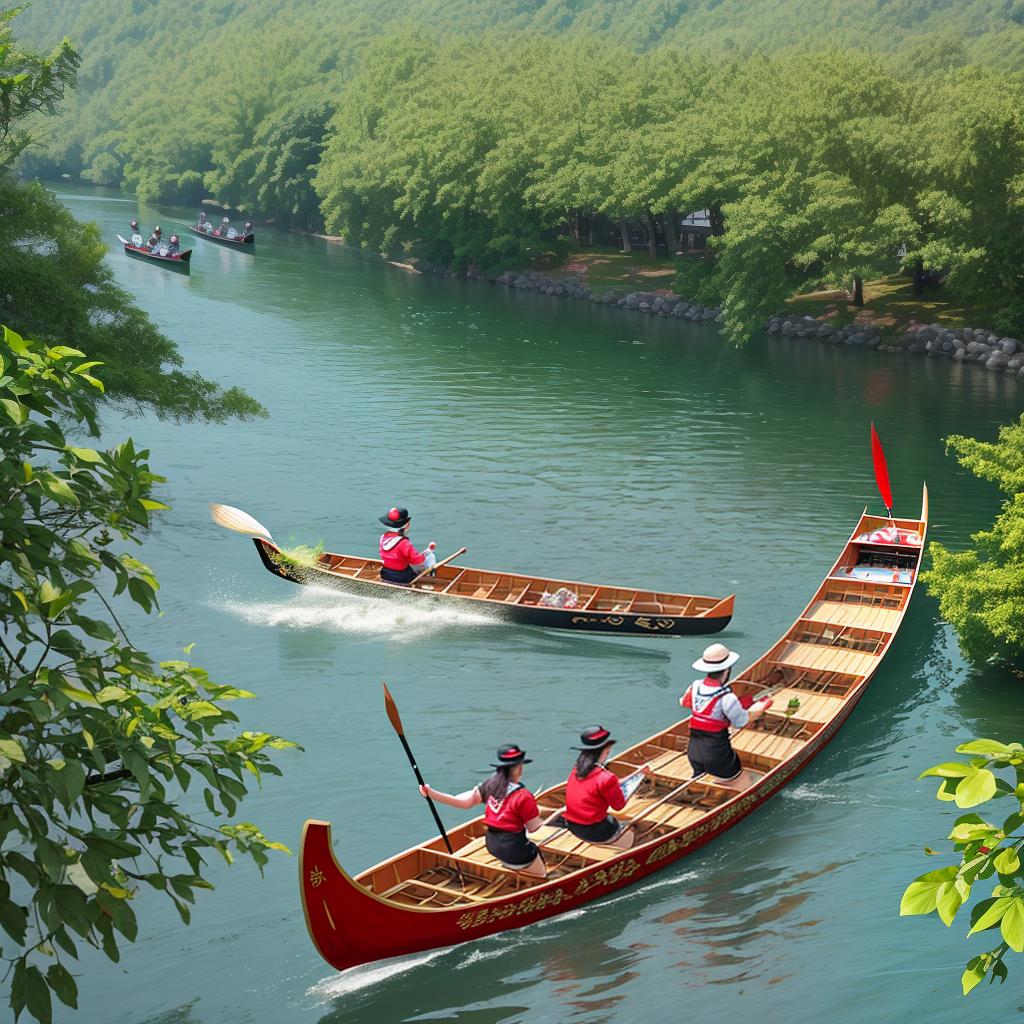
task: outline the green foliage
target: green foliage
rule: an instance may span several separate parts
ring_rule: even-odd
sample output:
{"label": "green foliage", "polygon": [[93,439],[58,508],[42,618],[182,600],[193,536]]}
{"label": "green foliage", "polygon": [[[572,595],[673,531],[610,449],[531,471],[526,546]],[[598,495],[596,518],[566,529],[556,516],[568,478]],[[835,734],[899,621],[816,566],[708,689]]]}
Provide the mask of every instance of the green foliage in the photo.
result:
{"label": "green foliage", "polygon": [[[152,496],[161,481],[129,439],[109,451],[87,447],[74,435],[95,431],[92,394],[104,387],[92,372],[97,364],[70,347],[28,340],[3,327],[0,354],[0,485],[0,545],[3,551],[0,599],[0,950],[12,968],[11,1007],[16,1017],[25,1011],[41,1022],[51,1018],[51,993],[74,1008],[77,989],[67,964],[78,957],[82,940],[117,961],[121,942],[134,941],[139,926],[133,901],[143,882],[167,896],[187,924],[197,890],[212,888],[206,876],[207,857],[249,856],[262,868],[270,850],[284,850],[249,823],[219,824],[217,819],[234,815],[250,784],[278,771],[269,752],[295,745],[270,734],[238,730],[230,702],[253,695],[212,681],[202,669],[178,659],[157,664],[129,641],[113,609],[117,599],[154,612],[158,584],[150,569],[119,545],[139,540],[164,505]],[[207,811],[198,816],[190,809],[200,791]]]}
{"label": "green foliage", "polygon": [[19,10],[0,10],[0,171],[8,169],[33,140],[31,134],[22,128],[23,122],[34,114],[53,114],[66,89],[73,88],[81,58],[65,38],[47,58],[15,48],[10,21]]}
{"label": "green foliage", "polygon": [[[944,763],[928,769],[919,776],[941,778],[937,798],[963,808],[977,807],[994,799],[1007,799],[1014,807],[998,824],[992,824],[975,811],[958,817],[948,837],[960,862],[921,875],[905,889],[900,906],[900,916],[936,913],[948,928],[961,910],[969,908],[970,934],[998,929],[1000,941],[991,949],[969,959],[961,980],[965,996],[986,977],[1003,982],[1009,974],[1004,958],[1008,951],[1024,952],[1024,866],[1020,855],[1024,842],[1024,745],[978,738],[956,747],[958,753],[970,755],[966,761]],[[987,896],[969,905],[979,882],[996,881]],[[926,847],[929,855],[937,852]]]}
{"label": "green foliage", "polygon": [[955,627],[962,651],[971,659],[981,660],[1017,654],[1024,648],[1024,536],[1024,417],[1017,423],[1000,428],[996,442],[985,442],[960,436],[949,436],[947,443],[962,464],[980,478],[993,482],[1008,496],[991,529],[972,535],[973,548],[955,553],[938,543],[931,543],[932,568],[923,575],[930,592],[939,599],[941,615]]}

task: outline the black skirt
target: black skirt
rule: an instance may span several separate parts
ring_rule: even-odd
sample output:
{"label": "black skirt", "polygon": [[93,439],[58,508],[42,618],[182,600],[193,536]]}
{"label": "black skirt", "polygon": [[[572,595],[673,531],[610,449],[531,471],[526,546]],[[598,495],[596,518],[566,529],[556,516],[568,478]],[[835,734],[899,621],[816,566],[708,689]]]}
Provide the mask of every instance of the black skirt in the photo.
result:
{"label": "black skirt", "polygon": [[607,843],[618,836],[622,827],[618,821],[610,815],[595,823],[585,825],[574,823],[562,817],[562,824],[576,837],[582,840],[593,843]]}
{"label": "black skirt", "polygon": [[410,584],[417,574],[411,567],[401,570],[395,570],[382,566],[380,570],[381,579],[386,582],[400,584]]}
{"label": "black skirt", "polygon": [[530,865],[540,853],[538,847],[531,841],[527,839],[525,830],[517,832],[511,832],[489,827],[485,839],[486,848],[491,855],[508,867],[513,868],[524,868]]}
{"label": "black skirt", "polygon": [[742,772],[742,766],[738,757],[732,747],[728,731],[713,732],[691,728],[687,754],[695,776],[706,773],[727,781],[735,778]]}

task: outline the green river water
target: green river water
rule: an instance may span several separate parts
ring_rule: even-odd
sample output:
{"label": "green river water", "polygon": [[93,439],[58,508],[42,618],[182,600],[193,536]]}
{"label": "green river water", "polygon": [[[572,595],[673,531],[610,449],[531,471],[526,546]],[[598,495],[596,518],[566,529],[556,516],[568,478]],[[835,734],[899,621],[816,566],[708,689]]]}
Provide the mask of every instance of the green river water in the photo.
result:
{"label": "green river water", "polygon": [[[190,368],[247,389],[270,409],[270,419],[222,426],[173,424],[105,412],[109,443],[130,432],[166,477],[166,512],[142,552],[161,580],[162,617],[133,623],[136,641],[166,658],[195,641],[192,657],[219,679],[255,691],[243,721],[299,741],[305,749],[279,758],[286,773],[247,799],[242,815],[296,850],[306,816],[332,820],[338,859],[354,873],[430,834],[431,820],[384,713],[379,681],[388,679],[428,782],[454,792],[478,782],[497,744],[515,739],[530,750],[529,786],[551,785],[567,774],[578,729],[597,720],[631,743],[678,717],[677,699],[706,640],[601,638],[508,627],[448,610],[407,609],[289,585],[265,572],[249,542],[210,523],[208,501],[240,505],[286,542],[324,543],[330,550],[371,554],[380,530],[375,518],[395,502],[414,511],[412,537],[447,552],[466,544],[471,565],[737,597],[736,616],[722,639],[752,661],[793,621],[834,559],[866,503],[879,510],[869,462],[868,425],[873,418],[887,447],[898,515],[916,516],[924,479],[931,489],[932,537],[959,546],[993,518],[999,497],[944,454],[943,437],[955,431],[989,438],[1024,407],[1019,383],[976,367],[758,337],[742,352],[725,346],[710,329],[473,283],[415,277],[321,240],[261,228],[255,257],[196,240],[191,279],[125,259],[114,237],[135,215],[144,226],[186,224],[190,211],[149,210],[113,193],[63,190],[73,213],[101,224],[117,279],[179,344]],[[212,869],[217,891],[202,895],[189,929],[155,894],[140,893],[141,934],[116,966],[98,956],[82,964],[80,1010],[57,1018],[101,1024],[337,1024],[402,1021],[504,1022],[734,1020],[753,1015],[761,1022],[960,1021],[962,964],[987,937],[963,941],[967,925],[898,917],[899,894],[912,877],[937,865],[920,848],[941,843],[952,815],[915,776],[971,735],[1024,738],[1024,691],[1012,675],[969,667],[923,588],[869,693],[828,748],[787,788],[723,837],[644,883],[547,923],[457,947],[337,974],[320,959],[305,933],[294,857],[275,854],[263,878],[248,864]],[[972,994],[970,1010],[1003,1016],[1023,1010],[1016,965],[1006,986]]]}

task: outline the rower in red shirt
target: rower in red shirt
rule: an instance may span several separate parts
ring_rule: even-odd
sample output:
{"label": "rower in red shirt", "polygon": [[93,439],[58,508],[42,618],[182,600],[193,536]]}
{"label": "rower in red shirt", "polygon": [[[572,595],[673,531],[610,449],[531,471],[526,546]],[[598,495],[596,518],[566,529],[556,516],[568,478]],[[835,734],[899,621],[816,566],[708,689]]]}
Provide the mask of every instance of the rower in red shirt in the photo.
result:
{"label": "rower in red shirt", "polygon": [[541,819],[536,799],[521,781],[523,766],[531,761],[517,744],[508,744],[497,749],[496,773],[484,782],[459,795],[446,794],[425,784],[419,787],[421,794],[453,807],[467,809],[479,803],[485,803],[485,820],[487,827],[485,842],[488,852],[509,869],[542,878],[546,877],[546,868],[540,851],[525,833],[535,831],[548,822]]}
{"label": "rower in red shirt", "polygon": [[388,528],[380,538],[379,547],[382,566],[380,576],[383,581],[407,586],[421,572],[431,567],[437,559],[431,546],[425,553],[418,552],[406,534],[411,521],[407,508],[393,507],[383,516],[378,519]]}
{"label": "rower in red shirt", "polygon": [[615,741],[602,725],[585,727],[580,736],[581,746],[573,748],[581,752],[568,779],[562,822],[573,835],[588,842],[626,849],[634,844],[634,831],[610,814],[609,810],[622,810],[639,781],[640,774],[651,774],[648,765],[622,780],[604,765]]}

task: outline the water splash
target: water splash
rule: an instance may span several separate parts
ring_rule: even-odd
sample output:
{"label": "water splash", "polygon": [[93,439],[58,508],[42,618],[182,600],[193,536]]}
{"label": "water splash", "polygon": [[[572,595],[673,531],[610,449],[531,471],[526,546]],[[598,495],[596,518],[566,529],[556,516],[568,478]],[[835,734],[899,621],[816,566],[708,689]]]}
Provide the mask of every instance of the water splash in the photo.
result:
{"label": "water splash", "polygon": [[275,628],[281,626],[302,630],[321,630],[352,635],[377,636],[402,641],[408,641],[436,631],[457,627],[495,626],[500,624],[486,615],[450,606],[428,604],[414,598],[409,600],[376,600],[338,593],[330,589],[304,586],[290,599],[278,602],[244,600],[229,598],[216,602],[216,606],[253,625]]}
{"label": "water splash", "polygon": [[444,947],[427,953],[398,958],[381,963],[359,966],[321,980],[310,987],[306,994],[320,1004],[326,1003],[335,999],[390,980],[396,976],[415,969],[431,961],[449,951]]}

